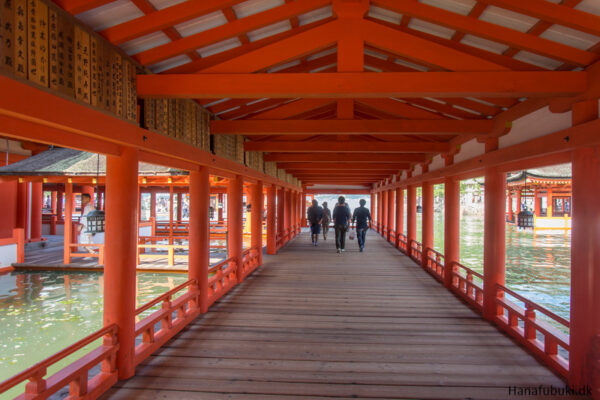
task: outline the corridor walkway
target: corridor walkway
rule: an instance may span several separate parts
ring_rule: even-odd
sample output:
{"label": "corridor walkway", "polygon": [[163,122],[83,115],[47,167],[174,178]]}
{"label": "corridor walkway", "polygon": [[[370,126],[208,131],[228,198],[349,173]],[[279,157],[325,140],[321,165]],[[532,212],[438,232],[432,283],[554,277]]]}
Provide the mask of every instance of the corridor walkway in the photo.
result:
{"label": "corridor walkway", "polygon": [[473,312],[419,267],[374,233],[369,233],[365,253],[359,253],[355,241],[349,241],[347,252],[337,255],[332,240],[311,247],[308,233],[303,233],[274,256],[265,257],[265,264],[236,289],[211,308],[210,312],[190,325],[163,348],[140,365],[134,378],[117,384],[103,399],[305,399],[350,398],[388,399],[408,398],[427,399],[474,398],[497,399],[518,397],[509,395],[509,387],[548,385],[563,386],[563,382],[510,340]]}

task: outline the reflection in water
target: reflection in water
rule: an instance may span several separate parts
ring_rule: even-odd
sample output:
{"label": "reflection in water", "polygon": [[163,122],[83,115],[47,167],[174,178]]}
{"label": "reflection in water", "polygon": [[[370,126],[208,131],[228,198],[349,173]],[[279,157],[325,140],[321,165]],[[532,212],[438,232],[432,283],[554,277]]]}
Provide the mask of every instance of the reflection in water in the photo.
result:
{"label": "reflection in water", "polygon": [[[2,334],[0,338],[0,380],[3,380],[46,358],[101,328],[103,313],[103,275],[97,272],[85,272],[67,273],[63,271],[47,271],[45,272],[17,272],[0,276],[0,324],[2,328]],[[138,273],[137,304],[143,304],[187,280],[187,275],[179,275]]]}

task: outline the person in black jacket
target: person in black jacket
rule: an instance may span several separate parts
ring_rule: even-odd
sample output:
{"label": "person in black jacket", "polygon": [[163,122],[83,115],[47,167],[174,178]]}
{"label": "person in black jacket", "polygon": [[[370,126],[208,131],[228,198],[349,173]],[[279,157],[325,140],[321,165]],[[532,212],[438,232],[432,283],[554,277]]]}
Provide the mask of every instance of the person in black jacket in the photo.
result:
{"label": "person in black jacket", "polygon": [[310,225],[311,233],[312,244],[317,247],[318,237],[320,232],[321,224],[323,217],[323,208],[319,206],[317,200],[312,200],[312,206],[307,209],[307,219]]}
{"label": "person in black jacket", "polygon": [[333,211],[333,216],[334,226],[336,238],[336,249],[339,254],[345,250],[345,236],[348,229],[351,218],[351,212],[349,206],[345,202],[345,198],[342,196],[340,196],[336,205]]}
{"label": "person in black jacket", "polygon": [[360,207],[356,208],[353,213],[352,222],[355,223],[357,238],[358,243],[360,252],[363,252],[365,243],[366,233],[369,228],[371,224],[371,217],[369,209],[365,207],[366,202],[363,198],[359,201]]}

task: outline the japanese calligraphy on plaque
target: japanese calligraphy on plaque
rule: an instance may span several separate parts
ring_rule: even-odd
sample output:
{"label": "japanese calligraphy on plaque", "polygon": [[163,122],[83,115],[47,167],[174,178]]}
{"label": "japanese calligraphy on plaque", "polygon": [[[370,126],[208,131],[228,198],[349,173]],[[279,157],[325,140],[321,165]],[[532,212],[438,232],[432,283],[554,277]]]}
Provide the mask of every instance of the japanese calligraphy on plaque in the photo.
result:
{"label": "japanese calligraphy on plaque", "polygon": [[88,32],[76,26],[74,32],[75,79],[75,98],[86,103],[90,103],[91,94],[90,69],[90,36]]}
{"label": "japanese calligraphy on plaque", "polygon": [[27,78],[28,72],[28,68],[27,59],[28,55],[27,48],[28,39],[27,32],[27,4],[26,0],[14,0],[14,11],[13,30],[14,38],[13,42],[14,50],[14,71],[16,75]]}
{"label": "japanese calligraphy on plaque", "polygon": [[0,0],[0,69],[12,71],[14,67],[13,41],[14,21],[13,0]]}
{"label": "japanese calligraphy on plaque", "polygon": [[156,115],[156,103],[154,99],[144,99],[144,128],[151,130],[156,130],[156,125],[155,121]]}

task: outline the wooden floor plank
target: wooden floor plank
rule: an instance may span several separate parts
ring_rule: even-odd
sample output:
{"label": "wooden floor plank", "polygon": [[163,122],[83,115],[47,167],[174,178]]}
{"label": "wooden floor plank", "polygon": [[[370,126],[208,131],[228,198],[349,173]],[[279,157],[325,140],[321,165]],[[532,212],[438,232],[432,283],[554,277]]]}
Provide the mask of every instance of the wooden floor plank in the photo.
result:
{"label": "wooden floor plank", "polygon": [[473,311],[408,258],[373,233],[369,234],[365,253],[358,253],[355,242],[348,242],[348,252],[337,255],[331,241],[323,242],[317,247],[311,246],[306,232],[284,247],[277,256],[265,256],[265,265],[213,306],[209,312],[196,320],[137,368],[135,377],[118,383],[103,399],[187,399],[280,400],[350,398],[377,399],[488,399],[519,398],[509,395],[509,386],[565,385],[558,377]]}

